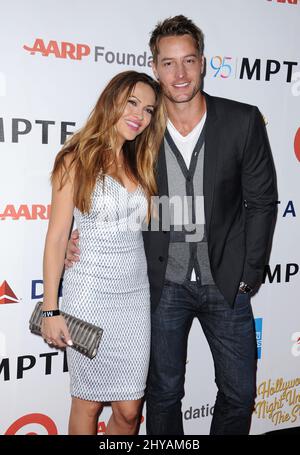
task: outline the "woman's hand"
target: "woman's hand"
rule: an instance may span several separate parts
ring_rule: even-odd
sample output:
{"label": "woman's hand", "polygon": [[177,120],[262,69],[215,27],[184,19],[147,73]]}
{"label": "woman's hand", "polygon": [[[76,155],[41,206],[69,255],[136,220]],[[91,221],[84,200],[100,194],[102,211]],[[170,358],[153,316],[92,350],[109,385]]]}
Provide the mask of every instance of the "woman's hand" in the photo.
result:
{"label": "woman's hand", "polygon": [[45,317],[42,319],[41,332],[44,339],[48,344],[53,345],[57,347],[62,348],[73,345],[66,323],[62,315],[57,315],[59,316]]}
{"label": "woman's hand", "polygon": [[72,267],[74,262],[78,262],[79,261],[79,257],[80,251],[78,247],[79,237],[79,233],[77,229],[72,232],[72,233],[67,246],[66,255],[64,263],[66,268],[70,268]]}

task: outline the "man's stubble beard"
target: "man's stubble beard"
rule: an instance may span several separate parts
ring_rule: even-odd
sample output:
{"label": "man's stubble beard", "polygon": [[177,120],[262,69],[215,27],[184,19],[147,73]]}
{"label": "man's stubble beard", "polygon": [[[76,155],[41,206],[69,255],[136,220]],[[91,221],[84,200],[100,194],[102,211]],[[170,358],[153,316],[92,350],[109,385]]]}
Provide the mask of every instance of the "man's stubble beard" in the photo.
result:
{"label": "man's stubble beard", "polygon": [[190,97],[184,100],[176,100],[176,98],[172,97],[172,95],[171,94],[166,92],[164,88],[164,86],[161,82],[162,90],[163,88],[163,93],[166,98],[173,103],[178,104],[186,103],[191,101],[200,91],[200,84],[198,88],[194,88],[194,89]]}

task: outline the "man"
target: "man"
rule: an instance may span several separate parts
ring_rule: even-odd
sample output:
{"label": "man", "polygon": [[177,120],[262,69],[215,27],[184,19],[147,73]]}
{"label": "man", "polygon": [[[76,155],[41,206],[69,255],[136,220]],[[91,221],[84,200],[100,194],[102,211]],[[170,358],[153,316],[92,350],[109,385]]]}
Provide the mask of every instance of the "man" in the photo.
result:
{"label": "man", "polygon": [[[163,87],[169,120],[157,164],[158,197],[168,197],[170,210],[163,212],[156,230],[150,225],[149,230],[144,232],[144,242],[148,265],[152,310],[152,345],[146,398],[147,402],[146,426],[148,435],[183,434],[181,403],[183,397],[188,335],[194,316],[199,319],[213,356],[216,382],[218,390],[210,434],[245,434],[249,432],[256,390],[256,341],[250,295],[260,284],[267,257],[271,234],[275,219],[277,198],[274,167],[262,117],[257,107],[210,96],[200,90],[204,70],[203,33],[192,21],[181,15],[165,20],[157,25],[151,36],[150,45],[153,56],[153,72]],[[176,198],[186,202],[187,214],[181,224],[171,206]],[[73,260],[74,246],[69,249],[67,258]],[[199,358],[199,367],[205,367]]]}

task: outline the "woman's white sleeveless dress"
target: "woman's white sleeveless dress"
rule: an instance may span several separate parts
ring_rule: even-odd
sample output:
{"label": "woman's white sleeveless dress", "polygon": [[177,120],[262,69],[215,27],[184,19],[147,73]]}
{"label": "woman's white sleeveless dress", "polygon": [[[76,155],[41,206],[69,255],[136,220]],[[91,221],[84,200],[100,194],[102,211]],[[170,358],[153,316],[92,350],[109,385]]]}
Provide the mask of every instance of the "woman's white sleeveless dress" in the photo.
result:
{"label": "woman's white sleeveless dress", "polygon": [[136,400],[144,395],[148,370],[150,350],[150,300],[147,267],[142,235],[142,224],[147,212],[147,201],[140,184],[133,193],[126,190],[119,182],[107,174],[104,179],[98,178],[93,194],[90,214],[84,214],[77,209],[73,211],[79,234],[80,260],[64,272],[62,310],[101,327],[104,331],[97,356],[91,360],[71,348],[67,348],[67,358],[71,381],[71,395],[78,398],[95,401]]}

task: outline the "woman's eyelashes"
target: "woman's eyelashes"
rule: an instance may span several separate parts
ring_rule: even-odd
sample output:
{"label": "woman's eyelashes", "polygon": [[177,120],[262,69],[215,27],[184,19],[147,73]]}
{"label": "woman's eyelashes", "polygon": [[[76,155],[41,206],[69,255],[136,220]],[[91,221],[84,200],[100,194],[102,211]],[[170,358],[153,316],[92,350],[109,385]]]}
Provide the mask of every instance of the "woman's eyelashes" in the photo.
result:
{"label": "woman's eyelashes", "polygon": [[128,102],[133,105],[136,106],[137,106],[137,101],[133,99],[128,99]]}
{"label": "woman's eyelashes", "polygon": [[[128,103],[129,103],[133,106],[137,107],[138,103],[135,99],[128,99]],[[145,110],[148,114],[153,115],[154,113],[154,108],[148,107],[146,107]]]}

